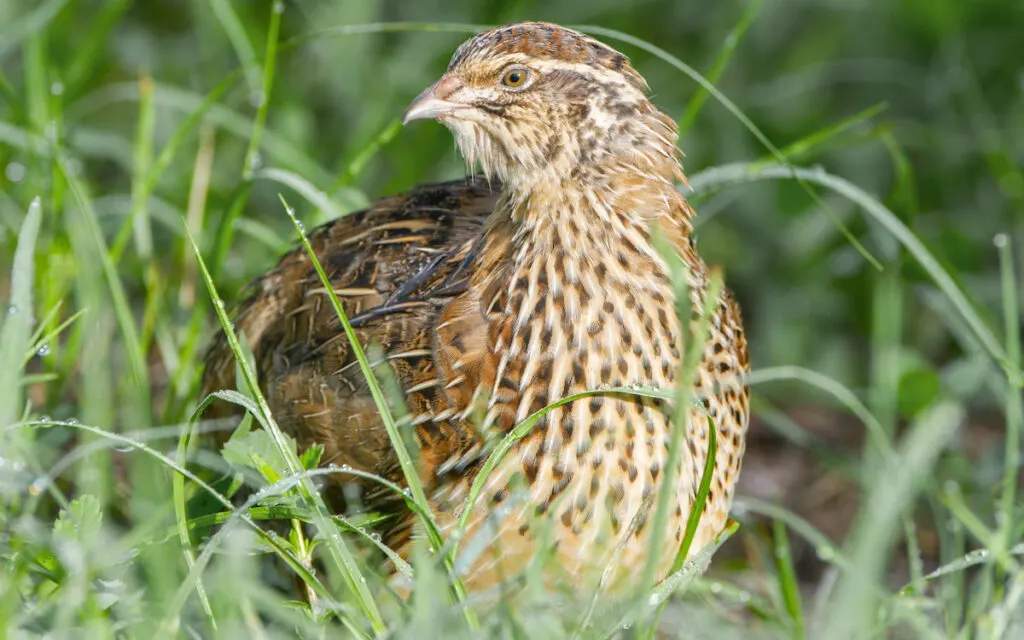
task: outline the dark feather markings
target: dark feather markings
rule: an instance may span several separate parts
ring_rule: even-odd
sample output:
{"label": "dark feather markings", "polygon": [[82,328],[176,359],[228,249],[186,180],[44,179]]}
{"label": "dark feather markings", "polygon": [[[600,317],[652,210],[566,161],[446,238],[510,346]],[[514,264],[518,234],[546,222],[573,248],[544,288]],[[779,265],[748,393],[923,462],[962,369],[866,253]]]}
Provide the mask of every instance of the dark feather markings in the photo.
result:
{"label": "dark feather markings", "polygon": [[[467,267],[476,257],[485,222],[495,206],[498,190],[482,180],[459,180],[414,188],[406,194],[377,200],[370,208],[330,222],[312,231],[308,237],[362,345],[378,344],[400,385],[419,390],[405,395],[411,415],[436,414],[444,385],[431,354],[431,337],[442,304],[466,289]],[[346,464],[402,484],[402,474],[387,434],[365,389],[365,383],[334,309],[303,247],[283,255],[276,267],[251,283],[233,319],[236,329],[247,337],[260,373],[260,386],[279,425],[304,448],[316,443],[325,445],[324,463]],[[427,421],[416,428],[418,441],[439,449],[437,459],[475,460],[470,439],[452,431],[451,424]],[[344,514],[347,505],[340,485],[348,482],[359,486],[364,506],[385,513],[399,513],[404,504],[375,483],[341,476],[331,482],[326,495],[333,508]],[[203,393],[234,388],[235,361],[223,334],[217,335],[206,353]],[[237,413],[235,406],[217,400],[207,411],[207,419]],[[392,541],[408,533],[404,518],[392,518],[393,529],[383,531]]]}

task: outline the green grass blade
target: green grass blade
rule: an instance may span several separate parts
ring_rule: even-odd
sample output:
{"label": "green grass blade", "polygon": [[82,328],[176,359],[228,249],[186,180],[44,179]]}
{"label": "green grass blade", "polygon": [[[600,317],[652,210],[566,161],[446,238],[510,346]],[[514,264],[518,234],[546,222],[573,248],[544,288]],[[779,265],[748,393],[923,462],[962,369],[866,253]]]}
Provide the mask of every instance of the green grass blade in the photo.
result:
{"label": "green grass blade", "polygon": [[[1003,486],[1000,504],[1001,520],[999,527],[1002,547],[1008,549],[1013,545],[1013,533],[1020,507],[1017,502],[1017,495],[1021,462],[1020,451],[1021,433],[1024,428],[1024,399],[1022,395],[1023,378],[1018,374],[1008,380],[1005,404],[1006,426]],[[996,236],[995,242],[1000,258],[1004,328],[1006,339],[1006,352],[1011,371],[1020,371],[1022,366],[1021,355],[1021,318],[1019,314],[1018,281],[1015,275],[1015,262],[1010,239],[1006,233]]]}
{"label": "green grass blade", "polygon": [[789,614],[791,626],[791,636],[796,640],[804,638],[804,625],[803,610],[796,573],[790,549],[787,530],[784,523],[779,520],[773,520],[774,555],[780,588],[787,614]]}
{"label": "green grass blade", "polygon": [[[708,82],[713,85],[720,79],[736,51],[748,29],[758,14],[762,5],[762,0],[749,0],[739,20],[730,31],[725,40],[722,48],[707,75]],[[684,140],[685,136],[695,121],[709,94],[705,87],[700,87],[695,95],[688,103],[679,123],[679,139]]]}
{"label": "green grass blade", "polygon": [[680,570],[688,557],[696,531],[703,513],[713,476],[717,451],[717,428],[709,416],[708,421],[709,436],[708,455],[702,475],[700,484],[694,500],[694,505],[689,515],[683,540],[672,566],[672,573]]}
{"label": "green grass blade", "polygon": [[[338,569],[349,591],[355,598],[361,611],[365,614],[375,633],[383,633],[385,626],[378,608],[353,555],[340,535],[335,535],[336,529],[331,520],[322,498],[308,479],[303,479],[298,486],[301,495],[312,507],[315,518],[315,525],[323,537],[334,567]],[[297,474],[303,469],[296,455],[287,445],[283,434],[273,418],[269,407],[258,384],[255,373],[244,356],[244,351],[214,284],[212,278],[200,251],[191,233],[187,231],[189,240],[221,326],[225,333],[228,343],[241,371],[247,390],[254,399],[259,410],[257,415],[266,425],[288,467],[290,473]]]}
{"label": "green grass blade", "polygon": [[1011,364],[1007,352],[952,278],[926,247],[901,220],[887,208],[851,182],[820,170],[797,169],[781,166],[758,169],[752,164],[734,164],[719,167],[701,173],[691,178],[690,183],[694,190],[699,191],[727,183],[738,183],[768,180],[791,179],[794,172],[803,180],[824,186],[847,198],[860,206],[903,245],[949,299],[969,326],[981,344],[1013,380],[1022,376],[1019,367]]}
{"label": "green grass blade", "polygon": [[[171,136],[151,166],[144,167],[145,172],[140,175],[133,172],[133,178],[140,180],[133,190],[133,213],[127,218],[112,247],[111,252],[115,262],[118,262],[132,230],[132,222],[135,218],[134,208],[148,202],[160,178],[166,174],[188,134],[199,125],[210,110],[216,106],[225,93],[239,78],[239,72],[233,72],[224,78],[214,89],[209,92]],[[140,104],[146,102],[156,103],[151,80],[147,90],[140,81],[139,96]],[[139,205],[135,204],[137,200],[143,203]]]}
{"label": "green grass blade", "polygon": [[863,402],[850,390],[838,382],[822,374],[805,368],[792,366],[782,366],[759,369],[750,373],[749,382],[752,386],[786,380],[798,381],[817,388],[833,396],[864,423],[870,439],[885,460],[892,460],[894,454],[891,443],[885,430]]}
{"label": "green grass blade", "polygon": [[[397,457],[413,502],[417,505],[420,518],[434,550],[439,553],[445,544],[433,519],[429,503],[420,481],[416,467],[395,421],[384,393],[361,344],[336,294],[330,280],[324,271],[294,211],[282,197],[281,201],[300,236],[303,245],[321,281],[352,348],[353,355],[357,361]],[[452,571],[454,564],[446,557],[447,568],[451,574],[453,595],[458,603],[465,601],[466,591],[460,580]],[[478,623],[471,609],[465,607],[467,622],[472,630],[478,629]]]}
{"label": "green grass blade", "polygon": [[60,169],[77,203],[81,217],[92,241],[98,250],[102,268],[113,303],[116,319],[123,338],[122,342],[128,359],[132,385],[130,393],[132,400],[129,406],[132,412],[131,420],[138,424],[145,424],[149,422],[148,416],[151,405],[148,371],[131,307],[121,279],[112,260],[98,223],[91,201],[81,180],[75,173],[68,169],[68,160],[60,151],[57,156]]}
{"label": "green grass blade", "polygon": [[243,67],[252,92],[260,91],[260,68],[258,59],[254,48],[250,42],[244,26],[229,0],[209,0],[213,12],[229,39]]}
{"label": "green grass blade", "polygon": [[23,370],[22,359],[29,346],[33,314],[33,292],[35,287],[34,254],[42,216],[41,200],[36,197],[32,202],[19,232],[11,277],[11,293],[9,303],[3,311],[4,321],[0,331],[0,427],[5,427],[16,421],[22,412],[21,378]]}
{"label": "green grass blade", "polygon": [[852,570],[841,575],[827,610],[821,615],[822,629],[814,635],[823,639],[861,637],[871,626],[878,602],[873,589],[887,560],[893,535],[900,517],[927,477],[936,459],[964,418],[963,409],[952,403],[944,402],[933,407],[916,422],[901,442],[897,459],[886,465],[885,470],[876,477],[863,502],[862,515],[851,535],[852,545],[850,555]]}
{"label": "green grass blade", "polygon": [[283,3],[275,1],[271,7],[270,21],[266,41],[266,49],[263,66],[261,93],[247,151],[245,157],[243,171],[243,179],[249,179],[253,171],[259,164],[259,149],[269,110],[271,92],[273,88]]}
{"label": "green grass blade", "polygon": [[[826,142],[835,138],[843,133],[861,125],[888,109],[888,103],[881,102],[865,109],[836,123],[788,145],[781,150],[781,154],[792,161],[804,157],[814,150],[820,147]],[[776,162],[774,155],[768,154],[759,161],[761,165],[768,166]]]}

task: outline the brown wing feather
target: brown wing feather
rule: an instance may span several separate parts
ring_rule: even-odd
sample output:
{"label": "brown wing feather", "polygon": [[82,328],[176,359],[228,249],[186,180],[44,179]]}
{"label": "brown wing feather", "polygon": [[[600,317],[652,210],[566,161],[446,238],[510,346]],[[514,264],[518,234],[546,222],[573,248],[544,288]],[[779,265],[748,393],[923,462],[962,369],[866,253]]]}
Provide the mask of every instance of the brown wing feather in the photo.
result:
{"label": "brown wing feather", "polygon": [[[497,192],[483,182],[462,180],[418,187],[405,194],[379,200],[368,209],[324,225],[309,234],[310,242],[364,347],[378,345],[403,389],[421,450],[421,475],[429,485],[439,464],[473,447],[476,436],[466,432],[457,420],[433,419],[463,411],[473,392],[464,390],[474,382],[486,335],[482,310],[465,296],[466,266],[479,250],[484,224],[495,205]],[[246,335],[255,358],[261,387],[279,426],[297,440],[301,449],[317,442],[325,446],[323,462],[349,466],[402,482],[398,462],[338,318],[304,248],[285,254],[276,267],[256,280],[235,316],[235,328]],[[235,360],[222,333],[215,338],[207,354],[202,393],[234,387]],[[391,502],[377,484],[363,481],[363,500],[372,508],[385,507],[380,501]],[[226,403],[214,403],[206,415],[216,417],[235,410]],[[462,338],[439,344],[437,335],[452,326]],[[344,508],[336,487],[328,494],[337,509]],[[408,529],[400,518],[397,529]],[[337,482],[353,482],[349,476]]]}

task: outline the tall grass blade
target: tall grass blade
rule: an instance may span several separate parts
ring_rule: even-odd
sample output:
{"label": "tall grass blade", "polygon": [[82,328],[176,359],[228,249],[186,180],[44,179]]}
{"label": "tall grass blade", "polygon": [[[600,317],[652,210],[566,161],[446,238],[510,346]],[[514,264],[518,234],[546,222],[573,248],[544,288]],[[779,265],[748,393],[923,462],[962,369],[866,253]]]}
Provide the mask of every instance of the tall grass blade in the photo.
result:
{"label": "tall grass blade", "polygon": [[[400,464],[409,491],[431,545],[438,553],[444,546],[444,542],[433,518],[429,503],[419,479],[417,470],[392,414],[391,409],[355,332],[336,294],[330,280],[324,271],[293,209],[281,196],[281,201],[300,236],[303,245],[322,283],[352,348],[353,354],[357,361]],[[449,556],[445,560],[452,581],[451,588],[456,602],[462,603],[466,597],[465,587],[454,573],[454,564]],[[467,606],[464,610],[467,622],[472,630],[479,627],[473,611]]]}
{"label": "tall grass blade", "polygon": [[5,428],[16,421],[22,412],[23,392],[21,382],[23,371],[23,354],[28,350],[33,321],[33,293],[35,285],[35,269],[34,254],[41,223],[42,213],[41,200],[37,197],[31,203],[19,233],[11,275],[11,294],[7,306],[0,309],[4,318],[0,333],[0,428]]}
{"label": "tall grass blade", "polygon": [[911,428],[900,444],[897,460],[886,465],[885,471],[876,477],[863,502],[864,506],[852,537],[852,546],[849,554],[853,570],[841,575],[828,608],[821,616],[822,628],[814,636],[828,639],[860,637],[871,628],[877,602],[874,590],[889,553],[899,517],[924,482],[937,457],[964,419],[962,407],[945,401],[926,412]]}
{"label": "tall grass blade", "polygon": [[[1007,550],[1014,544],[1013,535],[1020,509],[1017,498],[1021,461],[1021,433],[1024,428],[1024,377],[1019,374],[1010,377],[1007,384],[1005,406],[1006,426],[1003,486],[997,521],[999,526],[1002,547]],[[1000,234],[994,239],[1000,259],[1006,352],[1011,371],[1021,371],[1021,322],[1018,293],[1018,280],[1015,274],[1015,261],[1009,234]]]}
{"label": "tall grass blade", "polygon": [[[377,606],[354,557],[331,520],[322,498],[310,481],[304,478],[297,484],[301,496],[311,505],[315,524],[323,538],[334,567],[338,570],[362,612],[376,633],[384,632],[385,626]],[[254,399],[259,410],[256,415],[266,426],[288,467],[290,473],[297,474],[303,469],[295,453],[287,444],[284,436],[273,417],[256,379],[256,375],[244,355],[243,349],[225,310],[225,306],[217,291],[202,255],[193,237],[188,232],[188,237],[220,323],[241,371],[247,390]]]}
{"label": "tall grass blade", "polygon": [[[728,66],[748,29],[758,14],[762,5],[762,0],[749,0],[739,20],[730,31],[726,38],[720,51],[706,77],[708,82],[713,85],[718,82]],[[684,113],[679,122],[679,139],[683,140],[696,119],[709,94],[705,87],[700,87],[692,99],[688,102]]]}

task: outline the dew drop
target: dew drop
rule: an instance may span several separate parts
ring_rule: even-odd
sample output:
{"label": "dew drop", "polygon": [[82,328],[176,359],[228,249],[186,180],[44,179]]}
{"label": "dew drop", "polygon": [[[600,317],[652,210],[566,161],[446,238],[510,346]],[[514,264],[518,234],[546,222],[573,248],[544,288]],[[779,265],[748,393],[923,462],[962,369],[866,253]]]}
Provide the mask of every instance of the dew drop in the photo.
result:
{"label": "dew drop", "polygon": [[12,183],[18,183],[22,181],[26,174],[26,167],[21,163],[11,161],[13,162],[8,163],[5,169],[5,177]]}
{"label": "dew drop", "polygon": [[258,150],[254,150],[250,157],[250,166],[253,171],[259,170],[263,165],[263,161],[262,154]]}
{"label": "dew drop", "polygon": [[1006,524],[1007,520],[1007,514],[1002,510],[997,510],[994,515],[994,521],[998,528],[1002,528]]}
{"label": "dew drop", "polygon": [[19,314],[20,310],[17,305],[13,305],[8,306],[7,313],[12,316]]}
{"label": "dew drop", "polygon": [[69,425],[77,425],[78,423],[77,419],[73,417],[68,417],[64,422]]}
{"label": "dew drop", "polygon": [[30,494],[34,496],[39,495],[49,486],[49,480],[46,478],[40,478],[33,481],[29,486],[28,490]]}
{"label": "dew drop", "polygon": [[36,352],[38,356],[43,357],[49,356],[51,353],[51,346],[47,343],[43,343]]}
{"label": "dew drop", "polygon": [[997,248],[1001,248],[1005,247],[1008,243],[1009,239],[1006,233],[997,233],[993,239],[993,243]]}
{"label": "dew drop", "polygon": [[123,445],[119,445],[114,447],[115,451],[123,453],[130,453],[135,451],[135,447],[129,444],[125,444]]}
{"label": "dew drop", "polygon": [[277,1],[273,6],[274,13],[281,14],[285,11],[285,5],[283,1]]}
{"label": "dew drop", "polygon": [[258,89],[253,91],[249,95],[249,102],[252,107],[257,108],[262,107],[265,103],[266,99],[266,95],[264,91]]}
{"label": "dew drop", "polygon": [[42,415],[44,416],[39,417],[37,421],[42,424],[47,424],[51,422],[51,418],[46,415]]}
{"label": "dew drop", "polygon": [[50,89],[50,93],[55,96],[63,95],[64,91],[64,85],[60,82],[52,82]]}
{"label": "dew drop", "polygon": [[714,582],[710,584],[710,589],[712,593],[717,594],[721,593],[723,589],[722,584],[718,582]]}

